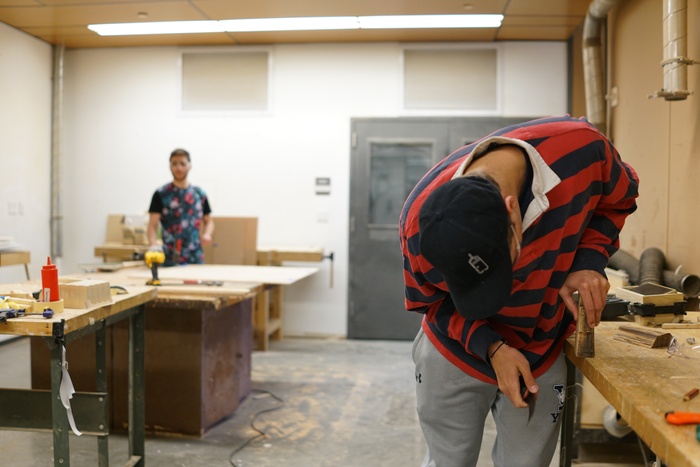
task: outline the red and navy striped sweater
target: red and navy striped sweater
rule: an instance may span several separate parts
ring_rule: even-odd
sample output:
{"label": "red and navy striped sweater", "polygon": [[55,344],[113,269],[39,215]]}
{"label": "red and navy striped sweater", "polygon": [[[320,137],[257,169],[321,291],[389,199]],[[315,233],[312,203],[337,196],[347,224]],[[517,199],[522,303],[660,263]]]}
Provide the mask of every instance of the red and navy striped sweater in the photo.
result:
{"label": "red and navy striped sweater", "polygon": [[[483,381],[496,383],[495,374],[487,359],[488,346],[501,338],[520,350],[528,360],[535,378],[543,374],[560,354],[564,341],[575,329],[574,319],[559,296],[559,290],[570,272],[587,269],[603,274],[609,258],[619,247],[619,233],[627,216],[635,211],[639,180],[634,170],[622,161],[614,146],[586,120],[565,116],[541,119],[504,128],[483,139],[457,150],[439,163],[422,178],[406,200],[400,218],[400,238],[404,264],[405,300],[407,310],[425,314],[422,325],[426,334],[445,357],[468,374]],[[526,186],[519,199],[523,220],[523,242],[520,258],[515,265],[511,295],[503,309],[495,316],[486,320],[467,320],[457,312],[441,274],[420,254],[418,213],[426,197],[437,187],[462,173],[471,160],[499,144],[517,144],[528,157],[529,167]]]}

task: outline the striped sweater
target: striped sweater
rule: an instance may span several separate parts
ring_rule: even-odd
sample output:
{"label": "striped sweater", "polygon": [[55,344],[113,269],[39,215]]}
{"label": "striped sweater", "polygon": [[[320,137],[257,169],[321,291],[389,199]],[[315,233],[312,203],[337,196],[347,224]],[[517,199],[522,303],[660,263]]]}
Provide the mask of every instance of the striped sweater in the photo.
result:
{"label": "striped sweater", "polygon": [[[487,357],[488,346],[501,338],[525,354],[535,378],[544,373],[561,352],[564,341],[575,329],[574,318],[558,295],[568,273],[580,270],[593,270],[603,274],[609,258],[619,247],[619,233],[627,216],[636,210],[638,179],[633,169],[622,161],[614,146],[586,120],[566,116],[541,119],[504,128],[451,154],[430,170],[419,182],[406,200],[400,219],[400,238],[404,265],[405,301],[407,310],[424,314],[422,327],[441,354],[466,373],[485,382],[496,383],[496,377]],[[516,144],[523,149],[529,163],[526,185],[519,198],[523,221],[523,238],[521,255],[514,267],[511,296],[498,314],[486,320],[467,320],[457,312],[441,274],[420,254],[418,213],[425,199],[436,187],[462,174],[473,158],[500,144]]]}

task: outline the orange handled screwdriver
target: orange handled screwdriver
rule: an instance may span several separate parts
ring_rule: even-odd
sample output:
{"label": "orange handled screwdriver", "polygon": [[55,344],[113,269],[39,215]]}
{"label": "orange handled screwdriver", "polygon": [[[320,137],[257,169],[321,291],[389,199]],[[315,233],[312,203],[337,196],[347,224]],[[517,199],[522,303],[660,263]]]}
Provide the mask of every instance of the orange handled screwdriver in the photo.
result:
{"label": "orange handled screwdriver", "polygon": [[665,414],[666,421],[671,424],[677,425],[696,424],[700,424],[700,412],[678,412],[672,411]]}

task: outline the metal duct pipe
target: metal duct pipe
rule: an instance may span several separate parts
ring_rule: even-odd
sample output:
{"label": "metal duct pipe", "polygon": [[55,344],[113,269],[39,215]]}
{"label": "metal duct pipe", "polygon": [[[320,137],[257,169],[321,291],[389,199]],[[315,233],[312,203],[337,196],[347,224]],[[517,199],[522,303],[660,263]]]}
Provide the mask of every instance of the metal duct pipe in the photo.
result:
{"label": "metal duct pipe", "polygon": [[600,130],[604,131],[607,124],[604,79],[605,73],[602,46],[602,30],[605,18],[610,9],[617,4],[620,0],[594,0],[590,5],[584,22],[583,37],[583,66],[587,119]]}
{"label": "metal duct pipe", "polygon": [[635,257],[623,250],[617,250],[609,259],[608,266],[613,269],[621,270],[627,273],[629,277],[629,282],[632,284],[639,284],[639,260]]}
{"label": "metal duct pipe", "polygon": [[675,271],[665,270],[663,272],[663,285],[673,288],[683,293],[684,297],[690,297],[694,298],[700,296],[700,277],[692,274],[682,274],[679,266]]}
{"label": "metal duct pipe", "polygon": [[692,93],[687,90],[687,65],[698,63],[686,57],[687,51],[687,0],[666,0],[664,4],[663,19],[663,59],[661,63],[663,71],[663,89],[649,97],[662,97],[666,100],[684,100]]}
{"label": "metal duct pipe", "polygon": [[62,118],[63,100],[63,71],[65,47],[62,45],[54,46],[53,67],[52,100],[52,130],[51,153],[51,215],[50,222],[51,244],[51,257],[55,259],[63,257],[62,224],[61,182],[62,180],[61,171],[62,162],[61,151]]}
{"label": "metal duct pipe", "polygon": [[665,255],[660,249],[651,247],[643,251],[640,257],[639,266],[640,284],[646,284],[651,283],[661,285],[663,282],[663,274],[665,262]]}

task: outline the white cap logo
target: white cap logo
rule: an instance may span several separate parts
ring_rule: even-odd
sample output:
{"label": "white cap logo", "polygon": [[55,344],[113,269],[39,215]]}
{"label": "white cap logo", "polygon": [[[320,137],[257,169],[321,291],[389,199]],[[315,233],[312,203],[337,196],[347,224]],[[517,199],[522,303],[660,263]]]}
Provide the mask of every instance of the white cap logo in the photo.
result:
{"label": "white cap logo", "polygon": [[469,259],[469,265],[479,274],[484,274],[489,268],[488,264],[478,255],[473,255],[470,253],[468,253]]}

